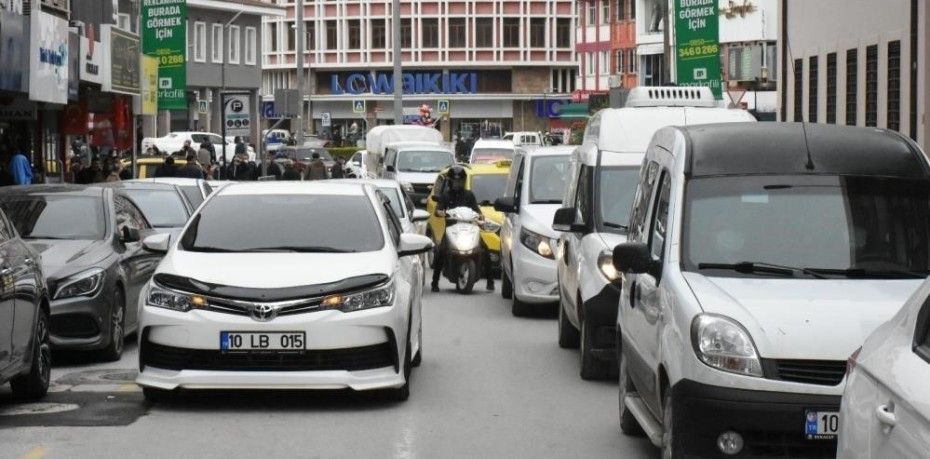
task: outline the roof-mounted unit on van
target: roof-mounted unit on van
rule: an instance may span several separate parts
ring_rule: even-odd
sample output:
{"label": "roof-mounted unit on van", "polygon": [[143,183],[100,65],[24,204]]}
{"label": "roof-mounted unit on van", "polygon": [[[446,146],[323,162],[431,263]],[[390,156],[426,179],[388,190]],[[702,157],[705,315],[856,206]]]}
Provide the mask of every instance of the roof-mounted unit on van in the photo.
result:
{"label": "roof-mounted unit on van", "polygon": [[624,107],[717,107],[717,103],[711,90],[706,87],[683,87],[667,86],[661,87],[642,86],[631,89]]}

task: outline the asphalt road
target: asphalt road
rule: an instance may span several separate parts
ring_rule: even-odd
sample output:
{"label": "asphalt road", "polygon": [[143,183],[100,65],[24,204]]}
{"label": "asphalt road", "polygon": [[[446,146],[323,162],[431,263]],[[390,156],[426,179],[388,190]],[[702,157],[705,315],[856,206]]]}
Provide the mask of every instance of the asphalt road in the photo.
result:
{"label": "asphalt road", "polygon": [[[403,404],[348,392],[224,392],[187,394],[165,404],[147,407],[133,383],[137,354],[133,344],[120,362],[99,365],[81,355],[56,354],[53,391],[40,406],[11,403],[8,386],[0,388],[0,458],[66,458],[187,457],[214,458],[264,457],[307,458],[357,457],[434,458],[465,457],[510,458],[518,457],[655,458],[659,455],[645,439],[625,437],[618,432],[616,383],[582,381],[578,375],[578,352],[557,347],[554,307],[534,318],[514,318],[500,294],[480,291],[468,296],[457,295],[447,283],[442,294],[427,293],[424,302],[424,356],[422,366],[413,370],[411,399]],[[63,411],[43,415],[43,410]]]}

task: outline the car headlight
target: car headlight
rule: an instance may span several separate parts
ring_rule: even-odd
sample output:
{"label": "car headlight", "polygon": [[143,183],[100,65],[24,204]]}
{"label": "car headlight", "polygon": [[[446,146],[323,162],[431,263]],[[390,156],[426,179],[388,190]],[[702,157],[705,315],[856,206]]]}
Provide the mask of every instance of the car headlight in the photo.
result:
{"label": "car headlight", "polygon": [[605,251],[600,254],[597,262],[600,273],[609,281],[614,282],[620,279],[620,274],[614,266],[612,261],[613,257],[611,251]]}
{"label": "car headlight", "polygon": [[414,192],[414,188],[412,184],[407,182],[402,182],[401,185],[405,192],[409,193],[413,193]]}
{"label": "car headlight", "polygon": [[554,255],[551,244],[550,239],[542,235],[526,229],[521,227],[520,240],[523,245],[543,257],[551,259],[554,259]]}
{"label": "car headlight", "polygon": [[485,221],[480,222],[479,226],[482,231],[495,233],[499,233],[500,229],[501,229],[501,225],[497,223],[487,219],[483,220]]}
{"label": "car headlight", "polygon": [[742,326],[732,319],[718,315],[702,314],[694,319],[692,327],[692,340],[695,352],[702,362],[714,368],[733,373],[749,376],[763,377],[761,362],[755,346],[749,334]]}
{"label": "car headlight", "polygon": [[73,275],[61,280],[58,287],[55,292],[54,299],[70,298],[81,296],[95,296],[102,288],[105,272],[102,268],[94,268]]}
{"label": "car headlight", "polygon": [[198,307],[203,307],[207,305],[207,301],[203,296],[185,293],[165,288],[158,285],[152,282],[148,288],[146,295],[146,305],[156,307],[168,309],[181,312],[186,312]]}
{"label": "car headlight", "polygon": [[351,312],[380,307],[388,307],[394,304],[395,287],[394,280],[392,279],[386,283],[365,291],[349,294],[341,295],[331,295],[324,298],[321,308],[328,309],[339,310],[343,312]]}

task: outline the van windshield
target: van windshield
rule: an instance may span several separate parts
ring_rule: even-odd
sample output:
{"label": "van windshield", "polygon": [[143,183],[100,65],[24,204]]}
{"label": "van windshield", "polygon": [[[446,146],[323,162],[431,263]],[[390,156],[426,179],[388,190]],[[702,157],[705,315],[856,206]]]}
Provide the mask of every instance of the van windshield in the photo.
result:
{"label": "van windshield", "polygon": [[693,179],[687,186],[682,255],[685,269],[711,275],[731,277],[789,275],[821,277],[828,276],[863,278],[924,278],[930,271],[930,181],[891,178],[827,176],[732,176]]}
{"label": "van windshield", "polygon": [[442,151],[405,151],[398,154],[397,165],[398,172],[425,172],[427,173],[438,172],[452,165],[454,160],[450,153]]}
{"label": "van windshield", "polygon": [[640,166],[601,166],[598,181],[599,186],[598,201],[600,216],[600,223],[604,231],[627,233],[633,200],[635,195],[640,173]]}

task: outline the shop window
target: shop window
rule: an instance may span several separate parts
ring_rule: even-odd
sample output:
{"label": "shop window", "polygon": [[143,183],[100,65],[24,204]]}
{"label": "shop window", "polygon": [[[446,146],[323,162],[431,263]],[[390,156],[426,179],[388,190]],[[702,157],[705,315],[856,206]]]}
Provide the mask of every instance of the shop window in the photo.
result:
{"label": "shop window", "polygon": [[520,25],[520,18],[507,17],[503,19],[503,47],[519,47]]}
{"label": "shop window", "polygon": [[803,59],[795,59],[794,62],[793,74],[794,80],[793,90],[794,90],[793,96],[794,106],[794,121],[799,122],[803,121]]}
{"label": "shop window", "polygon": [[571,18],[556,18],[556,47],[561,48],[571,48]]}
{"label": "shop window", "polygon": [[462,48],[466,47],[466,25],[465,18],[450,18],[448,21],[448,27],[449,31],[447,35],[448,39],[448,46],[451,48]]}
{"label": "shop window", "polygon": [[871,127],[877,127],[878,103],[878,49],[877,45],[871,45],[866,48],[866,84],[865,88],[866,92],[865,125]]}
{"label": "shop window", "polygon": [[858,91],[858,49],[849,49],[846,54],[846,99],[845,103],[846,107],[846,125],[854,126],[857,125]]}
{"label": "shop window", "polygon": [[818,86],[819,80],[819,60],[818,56],[813,56],[809,58],[808,103],[808,122],[816,123],[818,119],[818,96],[819,90]]}
{"label": "shop window", "polygon": [[373,19],[371,22],[371,47],[374,49],[382,49],[386,48],[387,41],[386,38],[386,19]]}
{"label": "shop window", "polygon": [[347,21],[348,43],[348,49],[357,50],[361,48],[361,27],[360,20],[356,19],[351,19]]}
{"label": "shop window", "polygon": [[901,103],[901,45],[900,41],[892,41],[888,43],[888,54],[887,58],[888,62],[887,89],[887,128],[896,131],[900,131]]}
{"label": "shop window", "polygon": [[337,24],[335,20],[327,20],[326,23],[326,49],[332,50],[337,49],[338,45],[338,29]]}
{"label": "shop window", "polygon": [[489,48],[493,47],[493,18],[475,18],[475,46],[479,48]]}
{"label": "shop window", "polygon": [[546,19],[542,18],[530,18],[530,47],[539,48],[545,47],[546,27]]}
{"label": "shop window", "polygon": [[826,122],[832,124],[836,124],[837,92],[837,55],[835,52],[827,54],[826,81]]}

